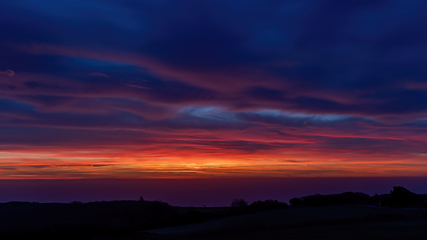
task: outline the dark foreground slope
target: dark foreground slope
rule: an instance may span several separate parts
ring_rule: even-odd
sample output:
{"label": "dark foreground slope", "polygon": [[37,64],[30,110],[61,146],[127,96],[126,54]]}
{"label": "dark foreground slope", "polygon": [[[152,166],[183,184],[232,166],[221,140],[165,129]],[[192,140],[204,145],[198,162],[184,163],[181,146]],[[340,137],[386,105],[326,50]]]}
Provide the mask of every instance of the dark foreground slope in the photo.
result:
{"label": "dark foreground slope", "polygon": [[27,203],[10,203],[0,204],[0,239],[92,239],[96,240],[125,239],[169,240],[176,239],[186,239],[190,240],[203,239],[231,239],[338,239],[427,239],[427,208],[382,208],[365,205],[309,206],[293,206],[281,209],[254,212],[250,207],[236,208],[188,208],[172,207],[164,203],[156,202],[118,201],[81,204],[49,204]]}
{"label": "dark foreground slope", "polygon": [[231,207],[196,208],[192,207],[176,207],[160,201],[122,201],[76,203],[44,203],[12,202],[0,204],[0,239],[105,239],[146,239],[150,240],[195,239],[336,239],[427,239],[427,212],[424,195],[417,195],[402,187],[394,187],[390,194],[370,196],[366,194],[349,192],[325,195],[318,194],[292,199],[290,205],[273,200],[257,201],[249,205],[242,199],[234,199]]}
{"label": "dark foreground slope", "polygon": [[63,239],[92,239],[106,236],[120,238],[128,236],[134,236],[136,232],[151,229],[201,222],[212,219],[252,213],[267,210],[287,207],[287,203],[280,203],[276,201],[259,201],[244,207],[219,207],[211,208],[177,207],[158,201],[104,201],[106,202],[74,203],[46,203],[14,202],[0,203],[0,239]]}
{"label": "dark foreground slope", "polygon": [[202,223],[184,226],[151,230],[137,234],[131,239],[156,239],[161,240],[184,239],[190,240],[203,239],[209,240],[218,239],[230,240],[243,239],[291,239],[362,239],[366,240],[393,239],[427,239],[427,217],[425,209],[394,209],[352,205],[344,205],[340,206],[304,207],[296,207],[280,210],[274,210],[244,215],[212,220]]}

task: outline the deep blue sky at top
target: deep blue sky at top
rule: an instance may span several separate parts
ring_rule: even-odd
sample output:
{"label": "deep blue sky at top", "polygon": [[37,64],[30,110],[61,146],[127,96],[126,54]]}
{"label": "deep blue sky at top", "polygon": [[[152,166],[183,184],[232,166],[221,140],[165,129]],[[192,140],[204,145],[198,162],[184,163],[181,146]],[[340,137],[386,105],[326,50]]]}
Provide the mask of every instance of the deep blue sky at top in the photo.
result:
{"label": "deep blue sky at top", "polygon": [[[426,110],[425,78],[427,23],[425,13],[426,5],[421,1],[110,1],[1,1],[1,67],[3,71],[10,69],[16,72],[27,72],[53,75],[59,77],[70,77],[71,73],[96,70],[115,77],[132,78],[148,78],[153,91],[163,91],[179,87],[184,91],[191,91],[194,95],[159,96],[151,101],[169,102],[197,101],[203,93],[211,95],[209,99],[202,99],[208,103],[223,104],[229,107],[240,107],[241,102],[223,93],[221,88],[237,88],[227,90],[247,99],[245,107],[281,108],[274,103],[280,102],[285,110],[330,113],[349,113],[357,115],[388,115],[418,113]],[[183,71],[204,73],[214,71],[231,74],[239,69],[256,69],[272,78],[286,82],[276,88],[264,78],[237,80],[246,82],[238,86],[218,80],[219,89],[203,88],[211,79],[165,81],[155,74],[145,73],[136,67],[125,64],[80,58],[67,59],[61,56],[49,55],[31,55],[14,47],[21,44],[42,44],[112,52],[129,52],[142,55],[158,61],[167,66],[179,68]],[[113,88],[117,81],[85,77],[84,82],[101,83]],[[5,97],[14,91],[1,88]],[[333,96],[318,96],[321,91]]]}

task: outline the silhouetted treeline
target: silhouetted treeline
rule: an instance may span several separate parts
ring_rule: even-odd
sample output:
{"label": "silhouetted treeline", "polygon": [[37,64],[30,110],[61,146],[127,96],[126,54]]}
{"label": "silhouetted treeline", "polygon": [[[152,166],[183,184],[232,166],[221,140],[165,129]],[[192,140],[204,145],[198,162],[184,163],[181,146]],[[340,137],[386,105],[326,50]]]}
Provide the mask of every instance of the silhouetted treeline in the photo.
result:
{"label": "silhouetted treeline", "polygon": [[324,195],[318,194],[306,196],[299,198],[294,198],[290,200],[291,205],[295,205],[316,206],[339,205],[348,204],[363,204],[367,202],[369,198],[370,198],[368,194],[357,192],[346,192],[339,194],[332,194]]}
{"label": "silhouetted treeline", "polygon": [[427,206],[424,204],[426,199],[421,195],[411,192],[405,188],[400,186],[396,186],[391,190],[390,194],[386,194],[371,196],[371,198],[368,194],[357,192],[347,192],[339,194],[328,194],[326,195],[318,194],[306,196],[299,198],[292,198],[289,203],[293,206],[322,206],[335,205],[354,204],[369,205],[383,207],[418,207]]}

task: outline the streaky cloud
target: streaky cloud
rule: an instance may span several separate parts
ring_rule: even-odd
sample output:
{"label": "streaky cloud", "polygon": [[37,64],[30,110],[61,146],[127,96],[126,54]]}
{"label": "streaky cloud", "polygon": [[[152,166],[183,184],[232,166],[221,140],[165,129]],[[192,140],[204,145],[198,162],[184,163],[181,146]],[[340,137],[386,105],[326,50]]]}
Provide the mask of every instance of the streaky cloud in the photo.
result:
{"label": "streaky cloud", "polygon": [[14,76],[15,74],[15,72],[11,70],[7,69],[9,70],[1,71],[0,69],[0,74],[6,75],[9,76]]}

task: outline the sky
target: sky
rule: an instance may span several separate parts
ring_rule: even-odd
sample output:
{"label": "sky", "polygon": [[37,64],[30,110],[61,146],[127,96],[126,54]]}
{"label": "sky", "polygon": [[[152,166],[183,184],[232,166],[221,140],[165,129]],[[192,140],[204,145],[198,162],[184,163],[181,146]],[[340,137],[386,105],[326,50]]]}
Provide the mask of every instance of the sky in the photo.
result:
{"label": "sky", "polygon": [[0,2],[0,180],[63,179],[175,179],[349,177],[427,177],[427,14],[427,2],[420,0],[395,1],[369,0],[348,1],[332,0],[243,1],[101,0],[23,0]]}

